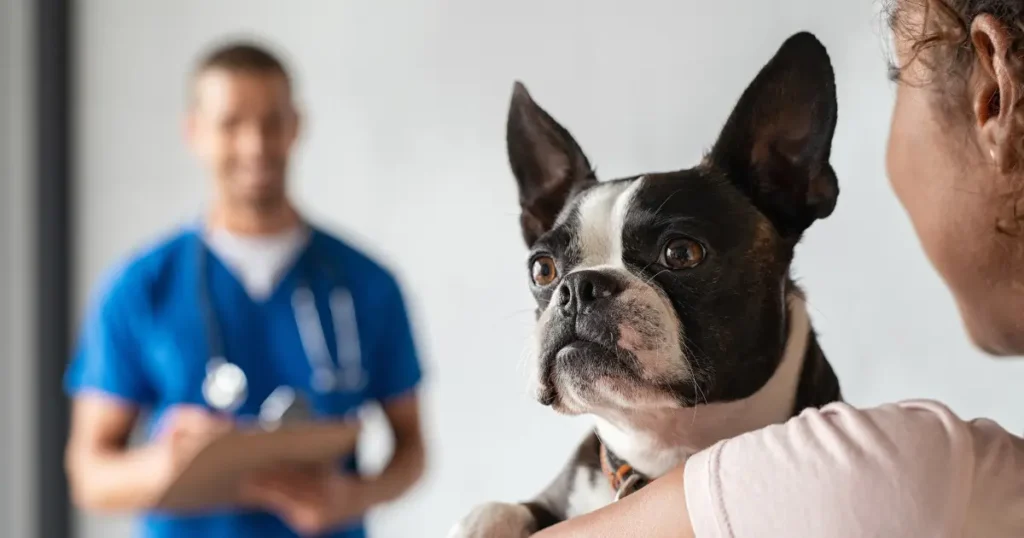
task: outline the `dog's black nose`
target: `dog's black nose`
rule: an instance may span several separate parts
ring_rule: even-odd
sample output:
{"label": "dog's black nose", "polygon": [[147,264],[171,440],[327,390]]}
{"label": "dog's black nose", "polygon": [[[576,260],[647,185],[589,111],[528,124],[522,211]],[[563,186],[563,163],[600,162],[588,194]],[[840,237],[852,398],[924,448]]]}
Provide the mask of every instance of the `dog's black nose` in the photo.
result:
{"label": "dog's black nose", "polygon": [[557,292],[558,305],[566,314],[573,314],[578,312],[586,306],[613,298],[621,292],[623,288],[622,282],[613,274],[595,270],[584,270],[571,273],[565,277]]}

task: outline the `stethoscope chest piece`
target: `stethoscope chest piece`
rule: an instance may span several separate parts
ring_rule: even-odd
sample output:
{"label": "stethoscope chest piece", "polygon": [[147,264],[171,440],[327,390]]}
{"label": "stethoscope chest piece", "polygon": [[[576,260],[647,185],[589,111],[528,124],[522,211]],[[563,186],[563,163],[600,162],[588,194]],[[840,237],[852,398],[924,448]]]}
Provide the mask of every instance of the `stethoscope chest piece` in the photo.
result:
{"label": "stethoscope chest piece", "polygon": [[221,412],[230,413],[236,412],[246,400],[248,391],[246,374],[239,366],[220,357],[215,357],[208,362],[202,388],[203,396],[206,402],[213,408]]}

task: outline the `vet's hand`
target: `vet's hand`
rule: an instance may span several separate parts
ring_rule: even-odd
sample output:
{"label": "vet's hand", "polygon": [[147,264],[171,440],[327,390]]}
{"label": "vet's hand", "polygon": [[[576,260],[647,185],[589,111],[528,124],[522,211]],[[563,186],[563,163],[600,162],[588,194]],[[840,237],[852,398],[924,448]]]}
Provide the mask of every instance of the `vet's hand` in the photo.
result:
{"label": "vet's hand", "polygon": [[450,532],[448,538],[527,538],[536,531],[536,522],[531,512],[524,506],[520,504],[498,503],[489,503],[476,508],[456,525]]}
{"label": "vet's hand", "polygon": [[180,405],[169,408],[160,420],[154,442],[145,449],[149,465],[149,475],[154,483],[155,490],[163,491],[204,447],[218,437],[230,431],[233,425],[229,419],[215,414],[199,406],[187,405]]}
{"label": "vet's hand", "polygon": [[298,534],[312,536],[335,530],[358,519],[375,503],[372,490],[367,483],[357,478],[340,474],[337,470],[320,467],[313,469],[290,468],[254,475],[243,483],[241,495],[245,505],[261,508],[276,514]]}

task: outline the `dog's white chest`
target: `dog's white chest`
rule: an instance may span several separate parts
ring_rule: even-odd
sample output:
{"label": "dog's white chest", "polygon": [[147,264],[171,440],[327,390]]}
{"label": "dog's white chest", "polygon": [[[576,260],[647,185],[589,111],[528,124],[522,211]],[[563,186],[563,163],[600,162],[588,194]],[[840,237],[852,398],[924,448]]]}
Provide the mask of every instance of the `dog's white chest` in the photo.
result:
{"label": "dog's white chest", "polygon": [[574,474],[572,486],[568,496],[567,509],[567,518],[573,518],[591,512],[608,505],[614,501],[615,494],[610,484],[603,474],[593,469],[585,467],[578,467]]}

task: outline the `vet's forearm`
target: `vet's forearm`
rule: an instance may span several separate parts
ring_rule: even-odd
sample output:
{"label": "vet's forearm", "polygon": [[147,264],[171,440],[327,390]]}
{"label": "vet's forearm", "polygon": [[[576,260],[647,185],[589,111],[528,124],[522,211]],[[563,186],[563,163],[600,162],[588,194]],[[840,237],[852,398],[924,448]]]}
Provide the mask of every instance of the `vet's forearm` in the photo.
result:
{"label": "vet's forearm", "polygon": [[626,536],[642,536],[650,538],[694,538],[694,533],[687,509],[683,478],[683,467],[681,466],[637,492],[599,510],[567,521],[534,535],[539,538],[608,538]]}
{"label": "vet's forearm", "polygon": [[369,505],[374,505],[389,502],[398,498],[414,485],[422,477],[425,466],[425,450],[421,438],[403,440],[397,444],[393,458],[382,473],[378,476],[368,480],[367,484]]}
{"label": "vet's forearm", "polygon": [[135,449],[115,448],[70,448],[67,458],[67,469],[73,503],[79,508],[91,511],[137,511],[149,508],[156,502],[159,491],[158,477],[154,473],[153,466],[155,445]]}

